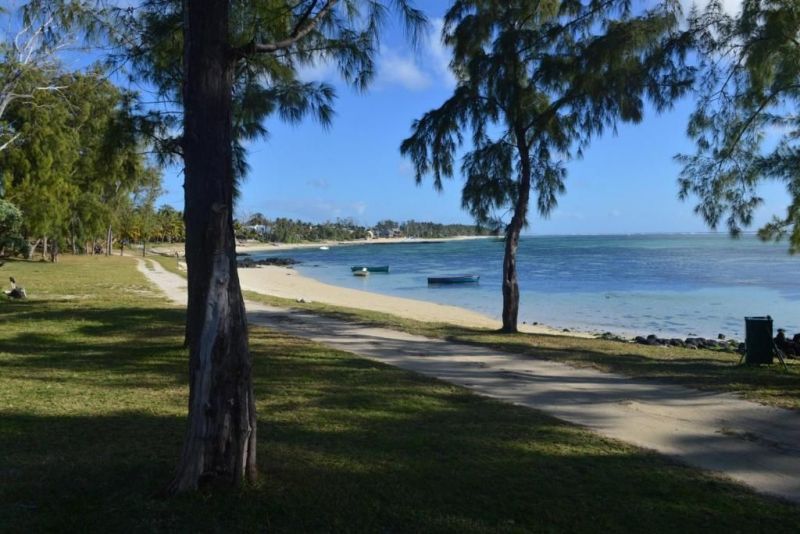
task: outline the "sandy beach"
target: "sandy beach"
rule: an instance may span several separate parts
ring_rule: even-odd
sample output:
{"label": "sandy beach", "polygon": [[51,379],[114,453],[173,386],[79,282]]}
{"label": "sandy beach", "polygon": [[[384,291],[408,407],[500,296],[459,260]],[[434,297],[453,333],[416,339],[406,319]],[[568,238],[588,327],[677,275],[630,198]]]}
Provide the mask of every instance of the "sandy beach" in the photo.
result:
{"label": "sandy beach", "polygon": [[[499,329],[502,324],[499,320],[464,308],[418,300],[391,296],[327,284],[301,274],[291,267],[261,266],[256,268],[239,268],[239,276],[242,289],[272,296],[295,300],[302,299],[308,302],[318,302],[338,306],[356,308],[395,315],[400,317],[430,322],[440,322],[475,328]],[[237,243],[237,253],[242,254],[308,248],[381,244],[399,244],[455,241],[492,238],[494,236],[459,236],[446,238],[380,238],[352,241],[335,241],[293,244],[253,242]],[[519,331],[530,333],[580,337],[595,337],[590,333],[574,331],[567,332],[544,325],[518,324]],[[177,243],[172,245],[159,245],[151,248],[153,253],[184,256],[184,243]]]}
{"label": "sandy beach", "polygon": [[[301,299],[309,301],[386,313],[410,319],[432,322],[441,322],[477,328],[500,329],[501,322],[485,315],[462,308],[423,301],[403,298],[329,285],[302,275],[292,268],[273,266],[262,266],[257,268],[239,269],[239,276],[242,289],[268,295],[296,300]],[[542,325],[526,325],[518,325],[521,331],[532,333],[586,337],[593,337],[589,334],[576,332],[567,333]]]}

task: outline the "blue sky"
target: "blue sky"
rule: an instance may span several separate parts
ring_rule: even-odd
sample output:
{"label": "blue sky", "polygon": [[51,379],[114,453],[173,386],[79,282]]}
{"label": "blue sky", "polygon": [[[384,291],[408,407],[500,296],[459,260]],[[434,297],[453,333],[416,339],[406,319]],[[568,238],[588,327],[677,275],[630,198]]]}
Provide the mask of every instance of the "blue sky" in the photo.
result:
{"label": "blue sky", "polygon": [[[311,121],[295,126],[282,124],[276,119],[269,120],[270,139],[250,145],[251,172],[244,184],[236,213],[240,218],[259,211],[269,218],[288,217],[321,222],[347,216],[367,226],[385,218],[471,223],[473,219],[460,207],[461,176],[446,183],[444,193],[435,192],[429,180],[417,188],[410,163],[399,155],[399,143],[409,135],[411,122],[426,111],[441,104],[449,96],[454,82],[446,70],[447,50],[440,45],[437,31],[448,2],[426,0],[417,2],[433,20],[430,39],[415,51],[405,44],[401,29],[390,28],[381,49],[376,80],[366,94],[351,90],[338,81],[332,69],[321,66],[304,71],[303,78],[329,81],[337,87],[336,117],[327,131]],[[568,162],[567,191],[548,220],[531,215],[529,234],[570,234],[708,231],[707,227],[692,211],[694,203],[677,200],[679,166],[672,160],[675,153],[692,151],[692,145],[685,133],[685,125],[693,104],[690,97],[679,102],[673,111],[658,116],[651,112],[640,125],[621,125],[616,136],[609,133],[594,141],[581,160]],[[756,216],[756,227],[785,209],[788,197],[781,184],[766,184],[761,195],[767,200]],[[181,209],[183,202],[182,176],[173,168],[165,172],[165,193],[161,201]]]}

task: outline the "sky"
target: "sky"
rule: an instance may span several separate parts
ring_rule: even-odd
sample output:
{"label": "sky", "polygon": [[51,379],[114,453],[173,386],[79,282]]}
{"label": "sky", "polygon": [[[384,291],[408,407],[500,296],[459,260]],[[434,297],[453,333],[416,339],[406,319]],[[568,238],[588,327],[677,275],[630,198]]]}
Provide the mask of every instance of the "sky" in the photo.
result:
{"label": "sky", "polygon": [[[455,82],[447,70],[448,50],[440,44],[439,33],[447,2],[439,0],[417,1],[431,19],[429,38],[415,50],[406,43],[401,28],[389,27],[381,47],[376,78],[367,93],[357,93],[339,81],[334,70],[322,64],[301,72],[303,80],[327,81],[337,88],[336,115],[328,130],[310,121],[297,125],[282,124],[276,117],[267,121],[270,139],[249,144],[250,173],[242,186],[236,213],[241,219],[258,212],[269,218],[288,217],[317,222],[350,217],[360,224],[371,225],[382,219],[405,220],[411,219],[449,223],[473,223],[471,216],[461,208],[460,192],[463,181],[459,174],[444,184],[444,192],[435,191],[429,178],[417,187],[410,162],[400,155],[399,145],[410,133],[411,121],[441,104],[451,93]],[[694,201],[680,202],[677,197],[679,165],[672,159],[678,153],[693,153],[693,145],[685,134],[688,116],[694,106],[690,96],[678,102],[672,111],[658,115],[650,110],[639,125],[620,125],[615,136],[610,132],[594,140],[582,159],[567,162],[566,193],[548,219],[531,214],[527,234],[601,234],[709,231],[699,216],[693,213]],[[767,183],[760,192],[766,203],[755,214],[754,229],[784,211],[789,197],[782,184]],[[163,202],[181,209],[183,204],[182,175],[178,169],[166,169]],[[728,1],[729,9],[736,9],[736,0]]]}

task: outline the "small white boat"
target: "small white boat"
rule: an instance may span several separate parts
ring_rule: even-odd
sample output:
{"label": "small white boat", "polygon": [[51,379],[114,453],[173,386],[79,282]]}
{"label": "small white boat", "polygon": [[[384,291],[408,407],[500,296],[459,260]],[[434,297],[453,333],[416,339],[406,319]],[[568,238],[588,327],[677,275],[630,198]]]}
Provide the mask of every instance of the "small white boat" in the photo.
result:
{"label": "small white boat", "polygon": [[318,250],[328,250],[331,248],[327,246],[322,246],[318,248],[320,249]]}
{"label": "small white boat", "polygon": [[365,267],[359,270],[353,270],[352,273],[355,276],[362,277],[366,277],[370,274],[369,273],[368,269]]}

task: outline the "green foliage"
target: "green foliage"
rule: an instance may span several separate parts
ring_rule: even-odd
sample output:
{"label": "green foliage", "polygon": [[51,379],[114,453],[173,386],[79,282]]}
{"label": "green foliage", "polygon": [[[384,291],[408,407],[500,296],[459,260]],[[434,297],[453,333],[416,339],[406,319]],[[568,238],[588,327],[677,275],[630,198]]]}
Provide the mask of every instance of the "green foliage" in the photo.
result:
{"label": "green foliage", "polygon": [[650,9],[633,12],[628,0],[595,0],[588,2],[550,2],[457,0],[446,14],[443,39],[453,50],[451,66],[459,81],[453,95],[438,108],[430,111],[412,125],[412,135],[401,144],[401,152],[413,161],[418,182],[431,173],[435,188],[441,188],[443,179],[454,174],[457,152],[470,131],[472,148],[462,160],[461,171],[466,179],[462,194],[463,204],[479,222],[493,222],[497,212],[509,207],[524,221],[528,213],[517,213],[517,202],[527,181],[537,194],[537,209],[544,216],[556,206],[557,196],[564,192],[565,161],[580,155],[592,138],[620,122],[640,122],[646,98],[659,110],[666,108],[689,87],[691,71],[682,65],[689,39],[676,32],[680,6],[672,0]]}
{"label": "green foliage", "polygon": [[[374,57],[378,47],[378,33],[388,13],[387,5],[371,0],[344,0],[332,3],[333,9],[325,9],[329,3],[315,0],[238,0],[231,3],[230,42],[234,59],[234,113],[233,136],[234,166],[238,180],[248,173],[245,142],[269,136],[264,119],[276,115],[283,121],[295,123],[311,117],[325,127],[333,118],[334,88],[327,83],[299,81],[296,74],[300,67],[324,62],[334,63],[344,80],[360,89],[366,88],[374,73]],[[153,83],[159,96],[159,105],[143,107],[140,126],[153,140],[162,163],[175,163],[181,158],[180,128],[182,95],[183,19],[183,2],[179,0],[144,0],[135,8],[110,9],[112,22],[106,30],[109,39],[119,52],[111,61],[116,64],[131,64],[131,78]],[[394,0],[389,4],[400,13],[408,31],[415,37],[426,20],[421,12],[412,8],[406,0]],[[317,22],[299,39],[300,31],[318,18]],[[266,51],[259,47],[274,47]]]}
{"label": "green foliage", "polygon": [[18,207],[8,201],[0,199],[0,240],[18,234],[20,230],[22,222],[22,214]]}
{"label": "green foliage", "polygon": [[390,220],[379,221],[374,227],[370,228],[358,224],[350,218],[338,219],[333,222],[313,223],[285,218],[279,218],[271,221],[258,212],[246,220],[244,224],[234,221],[238,226],[236,233],[237,238],[286,243],[293,243],[327,241],[345,241],[366,239],[370,230],[374,237],[396,237],[441,238],[460,236],[487,235],[487,231],[474,225],[448,224],[414,221],[398,222]]}
{"label": "green foliage", "polygon": [[702,12],[694,12],[691,22],[701,53],[703,75],[699,81],[701,94],[688,126],[688,132],[696,141],[696,154],[676,156],[684,166],[679,179],[681,199],[695,194],[700,200],[695,210],[714,229],[723,221],[733,235],[738,235],[742,228],[752,224],[753,212],[763,202],[758,193],[758,184],[765,179],[783,181],[791,198],[785,216],[776,218],[758,233],[764,239],[779,239],[788,236],[790,253],[800,252],[800,149],[797,144],[800,127],[798,108],[800,101],[800,48],[797,43],[800,32],[800,4],[794,0],[744,0],[741,13],[733,17],[725,13],[719,1],[714,1]]}
{"label": "green foliage", "polygon": [[185,240],[185,227],[182,213],[167,205],[162,205],[155,215],[155,226],[152,235],[152,241],[172,243],[173,242],[180,242]]}
{"label": "green foliage", "polygon": [[26,243],[20,234],[22,223],[22,212],[13,204],[0,198],[0,255],[23,253],[27,251]]}
{"label": "green foliage", "polygon": [[7,116],[21,135],[17,142],[0,153],[0,165],[6,197],[20,207],[24,214],[23,235],[28,238],[48,236],[55,240],[81,242],[95,239],[113,224],[124,199],[144,183],[161,179],[143,158],[126,105],[127,96],[111,84],[100,70],[95,69],[84,73],[64,73],[52,80],[61,88],[57,91],[37,92],[31,101],[13,103],[8,109]]}

